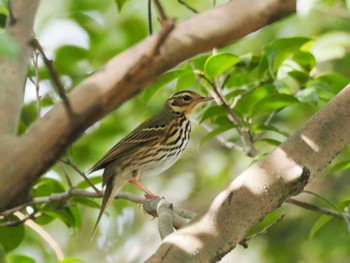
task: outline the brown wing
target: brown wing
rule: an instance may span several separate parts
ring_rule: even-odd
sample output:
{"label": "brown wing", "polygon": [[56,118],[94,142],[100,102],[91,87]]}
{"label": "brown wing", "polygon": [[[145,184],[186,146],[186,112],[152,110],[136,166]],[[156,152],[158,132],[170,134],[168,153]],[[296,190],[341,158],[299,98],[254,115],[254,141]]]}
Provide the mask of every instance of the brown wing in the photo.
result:
{"label": "brown wing", "polygon": [[140,148],[152,143],[164,134],[168,122],[172,120],[171,115],[161,113],[154,116],[147,120],[136,128],[128,135],[109,150],[89,171],[89,173],[105,168],[107,164],[118,159],[132,154],[132,153]]}

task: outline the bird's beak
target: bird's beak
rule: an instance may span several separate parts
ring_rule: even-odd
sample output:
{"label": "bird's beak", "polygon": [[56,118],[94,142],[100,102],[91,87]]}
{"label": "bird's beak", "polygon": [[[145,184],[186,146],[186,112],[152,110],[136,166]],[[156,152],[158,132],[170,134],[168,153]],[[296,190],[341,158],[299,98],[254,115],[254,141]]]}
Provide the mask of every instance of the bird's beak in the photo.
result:
{"label": "bird's beak", "polygon": [[204,102],[208,101],[213,100],[213,97],[200,97],[196,99],[196,102],[201,103],[199,102]]}

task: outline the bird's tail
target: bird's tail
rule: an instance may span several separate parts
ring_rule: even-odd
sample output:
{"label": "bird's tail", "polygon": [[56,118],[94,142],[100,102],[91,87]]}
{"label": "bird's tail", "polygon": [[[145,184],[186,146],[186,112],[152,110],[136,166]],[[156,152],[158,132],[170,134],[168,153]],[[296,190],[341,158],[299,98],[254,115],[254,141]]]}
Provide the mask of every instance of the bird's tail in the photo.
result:
{"label": "bird's tail", "polygon": [[110,204],[117,194],[125,184],[127,181],[121,179],[123,178],[116,176],[112,181],[112,182],[106,184],[106,188],[104,194],[102,203],[101,208],[96,221],[91,238],[91,242],[92,241],[95,235],[98,225],[103,214],[105,210]]}

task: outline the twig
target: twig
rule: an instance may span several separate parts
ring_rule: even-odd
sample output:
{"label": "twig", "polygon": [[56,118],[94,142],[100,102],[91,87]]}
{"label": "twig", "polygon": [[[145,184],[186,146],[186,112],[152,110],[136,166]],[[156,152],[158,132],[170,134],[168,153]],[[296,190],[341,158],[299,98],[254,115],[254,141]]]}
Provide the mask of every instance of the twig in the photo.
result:
{"label": "twig", "polygon": [[[42,214],[38,212],[36,213],[32,213],[24,217],[23,217],[19,220],[14,220],[16,221],[10,220],[1,224],[0,223],[0,227],[15,226],[17,226],[24,223],[28,220],[30,219],[34,219],[40,216]],[[16,211],[15,215],[17,213]]]}
{"label": "twig", "polygon": [[80,170],[68,157],[66,160],[62,159],[60,159],[60,163],[61,162],[73,168],[78,174],[82,176],[87,183],[93,188],[96,193],[100,193],[101,192],[89,179],[85,174],[85,173]]}
{"label": "twig", "polygon": [[64,174],[68,184],[69,188],[69,189],[73,189],[73,185],[71,180],[70,179],[68,174],[61,162],[60,162],[57,164],[61,167],[60,168]]}
{"label": "twig", "polygon": [[9,18],[10,19],[9,24],[11,26],[13,26],[16,22],[16,18],[14,17],[11,5],[11,1],[8,1]]}
{"label": "twig", "polygon": [[[6,217],[29,206],[40,204],[45,204],[53,202],[66,202],[69,198],[77,196],[81,197],[94,198],[103,198],[103,192],[98,193],[85,190],[81,189],[74,188],[66,192],[54,194],[44,197],[37,197],[32,200],[22,204],[18,206],[2,212],[1,211],[0,216]],[[145,198],[130,193],[120,192],[116,195],[115,199],[125,199],[131,201],[135,203],[145,203]]]}
{"label": "twig", "polygon": [[296,205],[303,208],[313,211],[319,212],[320,213],[338,218],[343,219],[344,217],[342,214],[337,211],[332,210],[330,209],[319,207],[315,205],[300,201],[297,200],[292,198],[289,198],[285,200],[285,202]]}
{"label": "twig", "polygon": [[247,241],[248,241],[259,236],[267,233],[270,229],[281,221],[285,216],[286,215],[281,215],[277,220],[264,228],[260,231],[248,237],[246,237],[241,241],[238,243],[241,245],[245,248],[249,248],[248,247]]}
{"label": "twig", "polygon": [[218,104],[223,106],[226,110],[228,114],[227,117],[230,122],[237,126],[237,130],[240,135],[240,137],[244,146],[245,151],[244,151],[248,156],[252,157],[257,156],[258,152],[255,148],[253,143],[248,132],[245,129],[243,124],[241,120],[233,111],[221,94],[218,88],[219,88],[217,84],[212,82],[202,73],[201,74],[200,72],[199,77],[204,79],[205,81],[209,83],[212,88],[212,93],[210,88],[209,90],[210,92],[213,96],[215,100]]}
{"label": "twig", "polygon": [[178,2],[186,7],[186,8],[195,13],[198,13],[198,11],[190,6],[182,0],[178,0]]}
{"label": "twig", "polygon": [[161,5],[159,0],[154,0],[155,4],[160,16],[161,22],[168,20],[168,19],[162,6],[163,5]]}
{"label": "twig", "polygon": [[152,0],[148,0],[148,21],[149,33],[151,36],[153,32],[152,21],[152,10],[151,6],[152,8],[151,2],[152,4]]}
{"label": "twig", "polygon": [[32,81],[35,86],[36,103],[36,107],[38,112],[39,119],[41,114],[40,98],[40,94],[39,75],[39,67],[38,63],[39,57],[39,53],[36,49],[34,52],[34,60],[35,78],[35,82]]}
{"label": "twig", "polygon": [[31,44],[35,49],[39,51],[48,70],[50,74],[55,85],[57,91],[64,104],[66,109],[68,113],[71,117],[75,116],[69,101],[65,93],[65,90],[63,85],[53,64],[52,60],[48,59],[43,49],[40,44],[36,38],[32,38]]}

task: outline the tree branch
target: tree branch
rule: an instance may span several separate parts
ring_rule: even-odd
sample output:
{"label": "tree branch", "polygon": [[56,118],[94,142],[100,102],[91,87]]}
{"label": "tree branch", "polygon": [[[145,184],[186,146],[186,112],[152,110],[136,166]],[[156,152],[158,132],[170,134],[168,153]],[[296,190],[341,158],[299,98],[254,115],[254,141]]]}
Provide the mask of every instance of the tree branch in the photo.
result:
{"label": "tree branch", "polygon": [[[23,97],[23,87],[27,73],[27,69],[32,50],[28,44],[32,36],[34,19],[39,0],[28,1],[14,0],[10,4],[10,17],[6,27],[6,32],[16,41],[19,50],[18,59],[11,58],[4,56],[0,56],[0,141],[0,145],[8,144],[8,136],[15,136],[17,133]],[[0,156],[4,147],[1,147]]]}

